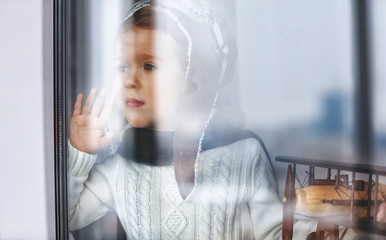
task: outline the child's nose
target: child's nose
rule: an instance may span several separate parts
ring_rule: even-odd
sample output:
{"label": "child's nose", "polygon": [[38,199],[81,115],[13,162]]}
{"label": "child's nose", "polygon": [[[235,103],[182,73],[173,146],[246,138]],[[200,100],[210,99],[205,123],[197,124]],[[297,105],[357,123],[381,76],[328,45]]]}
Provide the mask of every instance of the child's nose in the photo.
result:
{"label": "child's nose", "polygon": [[124,80],[124,86],[127,88],[136,88],[138,84],[137,73],[138,72],[134,69],[130,69],[132,70],[128,72],[127,75]]}

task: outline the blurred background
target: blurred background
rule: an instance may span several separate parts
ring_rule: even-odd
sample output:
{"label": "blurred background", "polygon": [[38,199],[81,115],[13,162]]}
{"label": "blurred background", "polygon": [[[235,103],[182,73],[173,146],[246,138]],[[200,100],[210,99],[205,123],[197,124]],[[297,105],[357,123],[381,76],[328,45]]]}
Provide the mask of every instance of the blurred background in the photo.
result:
{"label": "blurred background", "polygon": [[[386,166],[386,66],[386,0],[295,0],[291,1],[279,0],[209,0],[211,7],[225,17],[237,41],[238,51],[238,82],[234,89],[245,116],[245,126],[255,132],[265,141],[276,171],[281,195],[283,190],[286,164],[274,162],[276,156],[283,155]],[[53,121],[52,74],[52,0],[0,0],[0,80],[0,105],[3,112],[0,124],[3,133],[1,143],[0,189],[3,194],[0,200],[0,239],[51,239],[54,231]],[[72,111],[74,97],[80,92],[88,92],[91,86],[108,86],[113,73],[112,63],[115,28],[129,5],[123,1],[91,0],[67,1],[70,16],[69,57],[71,68],[68,85],[68,112]]]}
{"label": "blurred background", "polygon": [[[386,100],[386,71],[382,66],[386,57],[386,1],[381,0],[361,1],[304,1],[245,1],[236,3],[237,37],[240,55],[239,59],[240,93],[241,104],[247,115],[247,126],[255,131],[264,139],[272,157],[282,155],[350,162],[357,162],[386,166],[386,108],[384,104]],[[284,167],[282,163],[274,163],[279,172]],[[286,174],[277,174],[284,177]]]}

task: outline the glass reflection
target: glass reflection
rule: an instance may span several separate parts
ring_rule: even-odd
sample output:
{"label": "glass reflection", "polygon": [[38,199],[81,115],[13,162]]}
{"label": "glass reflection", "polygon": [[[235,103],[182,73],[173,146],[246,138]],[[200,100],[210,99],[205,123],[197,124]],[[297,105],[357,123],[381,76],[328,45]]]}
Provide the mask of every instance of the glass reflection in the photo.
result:
{"label": "glass reflection", "polygon": [[[317,1],[312,4],[302,0],[296,6],[265,1],[232,2],[212,1],[228,18],[229,26],[221,16],[211,11],[206,1],[181,0],[120,2],[90,1],[76,2],[76,11],[86,11],[80,26],[75,25],[73,53],[74,69],[70,84],[73,102],[71,111],[68,167],[69,225],[75,239],[215,239],[233,238],[238,239],[279,239],[282,233],[283,206],[280,198],[285,184],[283,166],[273,163],[278,173],[279,192],[269,153],[255,131],[267,141],[271,156],[284,154],[325,159],[350,159],[355,157],[353,134],[354,85],[351,66],[352,47],[349,43],[351,36],[351,1]],[[303,239],[316,228],[315,220],[297,220],[294,227],[294,239]]]}

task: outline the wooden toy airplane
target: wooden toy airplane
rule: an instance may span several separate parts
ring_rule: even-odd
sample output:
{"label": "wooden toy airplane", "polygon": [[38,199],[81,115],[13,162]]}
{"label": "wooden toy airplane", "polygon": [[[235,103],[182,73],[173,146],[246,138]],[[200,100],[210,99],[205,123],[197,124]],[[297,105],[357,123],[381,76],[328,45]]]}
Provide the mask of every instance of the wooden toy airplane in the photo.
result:
{"label": "wooden toy airplane", "polygon": [[[331,239],[343,239],[349,227],[357,231],[382,235],[386,235],[386,225],[376,221],[378,209],[381,203],[386,200],[386,185],[379,183],[379,176],[386,176],[386,167],[369,165],[317,160],[303,159],[299,158],[279,156],[275,159],[277,161],[290,163],[288,167],[283,203],[284,203],[282,236],[284,240],[291,240],[293,233],[293,220],[295,215],[312,218],[317,220],[318,224],[316,232],[310,234],[306,239],[326,239],[328,236]],[[303,165],[308,166],[308,181],[304,184],[300,183],[296,173],[296,169],[297,165]],[[323,168],[327,169],[327,176],[323,179],[315,179],[315,173],[316,168]],[[356,180],[356,173],[363,173],[369,178],[365,180]],[[299,181],[300,187],[295,189],[295,178]],[[339,226],[345,226],[344,232],[339,233]],[[336,174],[332,179],[331,170],[336,170]],[[347,174],[340,174],[342,170]],[[351,172],[351,179],[349,182],[349,175]]]}

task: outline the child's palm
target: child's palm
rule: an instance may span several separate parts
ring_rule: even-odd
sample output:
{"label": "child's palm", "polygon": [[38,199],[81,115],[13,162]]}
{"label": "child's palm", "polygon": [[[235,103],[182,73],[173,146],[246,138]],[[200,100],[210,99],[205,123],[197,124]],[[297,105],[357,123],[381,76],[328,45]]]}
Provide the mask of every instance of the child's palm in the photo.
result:
{"label": "child's palm", "polygon": [[111,132],[104,134],[104,127],[106,123],[106,118],[110,109],[109,105],[103,112],[101,110],[104,102],[105,92],[103,89],[94,102],[96,90],[92,88],[82,110],[83,94],[80,94],[77,98],[74,108],[73,115],[71,119],[70,130],[70,142],[72,146],[81,151],[91,154],[95,154],[106,148],[111,143],[113,135]]}

